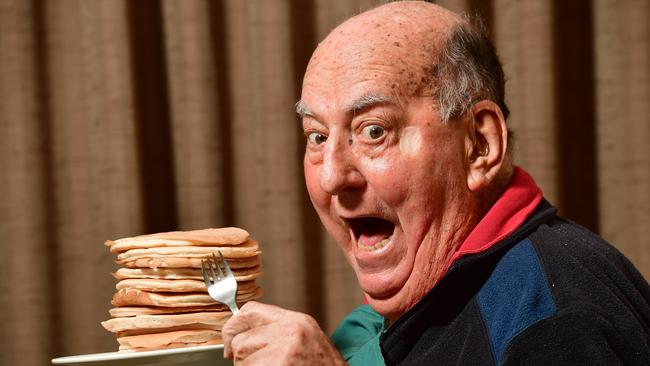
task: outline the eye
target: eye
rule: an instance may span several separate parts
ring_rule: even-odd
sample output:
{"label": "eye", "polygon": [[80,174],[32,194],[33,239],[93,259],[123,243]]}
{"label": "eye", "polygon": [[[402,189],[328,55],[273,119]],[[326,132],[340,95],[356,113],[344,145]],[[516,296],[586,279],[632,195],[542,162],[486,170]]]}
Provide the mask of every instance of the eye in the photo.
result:
{"label": "eye", "polygon": [[317,132],[310,132],[307,137],[309,141],[309,142],[314,144],[319,145],[323,143],[327,140],[327,136],[321,133]]}
{"label": "eye", "polygon": [[363,128],[362,131],[363,134],[371,139],[375,140],[381,138],[385,133],[385,129],[382,127],[378,125],[368,125]]}

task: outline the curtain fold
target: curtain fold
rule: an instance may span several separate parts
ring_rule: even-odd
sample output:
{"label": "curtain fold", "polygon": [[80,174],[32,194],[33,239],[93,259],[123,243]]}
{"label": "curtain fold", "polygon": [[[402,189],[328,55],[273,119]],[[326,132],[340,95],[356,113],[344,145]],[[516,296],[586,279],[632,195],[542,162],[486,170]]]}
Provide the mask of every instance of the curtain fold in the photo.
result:
{"label": "curtain fold", "polygon": [[595,21],[595,58],[597,166],[598,195],[600,207],[598,218],[602,235],[617,245],[641,270],[648,279],[650,275],[650,189],[650,146],[650,125],[647,121],[650,109],[650,3],[642,0],[619,1],[607,0],[594,1],[593,14]]}
{"label": "curtain fold", "polygon": [[222,173],[225,169],[228,150],[222,127],[227,124],[223,111],[224,106],[217,86],[224,83],[218,79],[216,54],[217,48],[212,46],[215,42],[212,30],[212,18],[208,1],[167,1],[162,3],[162,10],[164,45],[168,79],[171,135],[171,144],[173,153],[174,183],[177,196],[178,226],[184,229],[208,227],[226,221],[228,212],[223,198],[229,193],[225,188],[228,177]]}
{"label": "curtain fold", "polygon": [[[50,234],[48,181],[49,175],[46,154],[47,131],[41,120],[42,116],[39,73],[39,45],[33,32],[38,27],[33,17],[34,7],[29,1],[12,4],[2,4],[0,11],[0,59],[2,66],[0,70],[0,190],[0,235],[2,252],[0,258],[0,316],[3,326],[0,336],[0,344],[4,355],[0,356],[3,364],[18,364],[19,358],[32,366],[43,362],[56,348],[50,337],[56,327],[51,320],[52,306],[42,306],[38,300],[51,298],[55,293],[47,281],[25,281],[34,274],[32,269],[37,269],[48,279],[53,274],[52,261],[47,250]],[[32,342],[16,342],[15,339],[28,339]],[[34,348],[41,351],[33,352]]]}
{"label": "curtain fold", "polygon": [[[299,99],[302,75],[311,53],[323,37],[345,18],[383,2],[378,0],[216,0],[51,0],[0,0],[0,322],[0,365],[43,365],[56,356],[117,350],[115,338],[98,324],[107,318],[115,283],[109,273],[116,268],[103,240],[146,233],[236,225],[250,231],[263,250],[263,301],[312,314],[329,333],[346,313],[364,301],[354,275],[335,243],[327,236],[309,202],[302,171],[303,135],[292,105]],[[650,125],[645,120],[650,110],[650,4],[644,0],[603,0],[583,1],[447,0],[438,2],[450,8],[484,16],[507,75],[506,99],[512,112],[509,122],[516,134],[515,161],[533,174],[547,196],[565,215],[598,232],[627,255],[648,279],[650,275],[650,150]]]}
{"label": "curtain fold", "polygon": [[554,57],[552,33],[554,20],[552,4],[548,1],[530,1],[496,0],[494,6],[499,10],[494,13],[493,39],[502,61],[506,78],[506,102],[511,112],[508,122],[515,135],[514,155],[516,163],[526,168],[534,177],[547,199],[557,203],[559,196],[559,188],[558,150],[548,148],[557,145],[556,131],[558,127],[555,123],[557,114],[554,93],[556,86],[554,78]]}

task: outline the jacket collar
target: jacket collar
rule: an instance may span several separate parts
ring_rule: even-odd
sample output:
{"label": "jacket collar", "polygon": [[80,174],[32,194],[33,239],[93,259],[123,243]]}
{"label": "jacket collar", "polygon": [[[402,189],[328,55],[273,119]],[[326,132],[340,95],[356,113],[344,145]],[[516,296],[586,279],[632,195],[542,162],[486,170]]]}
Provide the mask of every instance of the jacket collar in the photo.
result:
{"label": "jacket collar", "polygon": [[512,181],[506,190],[490,209],[461,245],[452,258],[451,263],[464,256],[483,252],[502,240],[519,228],[533,212],[542,199],[542,192],[529,174],[519,167],[515,167],[514,174]]}

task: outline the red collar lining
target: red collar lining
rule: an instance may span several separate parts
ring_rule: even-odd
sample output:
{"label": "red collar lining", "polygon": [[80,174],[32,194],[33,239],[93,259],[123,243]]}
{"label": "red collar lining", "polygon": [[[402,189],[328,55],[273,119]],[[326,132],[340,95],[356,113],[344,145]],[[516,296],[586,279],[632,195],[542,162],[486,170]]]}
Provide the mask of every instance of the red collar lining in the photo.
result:
{"label": "red collar lining", "polygon": [[479,223],[472,231],[452,257],[450,264],[464,256],[483,252],[502,240],[519,228],[532,213],[542,199],[542,192],[529,174],[519,167],[515,167],[513,180],[510,185]]}

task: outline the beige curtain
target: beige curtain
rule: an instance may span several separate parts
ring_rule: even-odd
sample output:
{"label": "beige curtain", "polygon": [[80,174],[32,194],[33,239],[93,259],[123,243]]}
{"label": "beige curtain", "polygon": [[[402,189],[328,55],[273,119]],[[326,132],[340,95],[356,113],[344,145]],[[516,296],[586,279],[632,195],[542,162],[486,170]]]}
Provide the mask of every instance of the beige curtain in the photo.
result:
{"label": "beige curtain", "polygon": [[[363,301],[354,277],[334,243],[326,236],[307,198],[302,175],[303,137],[292,107],[299,96],[302,73],[313,47],[340,21],[381,1],[317,0],[137,0],[0,0],[0,329],[0,365],[45,365],[55,356],[116,350],[115,338],[98,324],[106,318],[114,283],[110,275],[113,257],[102,244],[104,240],[157,231],[236,225],[248,229],[263,247],[265,301],[312,314],[329,333],[345,313]],[[517,136],[516,161],[529,170],[562,213],[600,233],[627,254],[648,279],[650,275],[650,124],[646,120],[650,114],[650,2],[643,0],[601,0],[587,1],[439,0],[451,9],[483,14],[503,61],[508,78],[507,98],[512,111],[510,122]]]}

